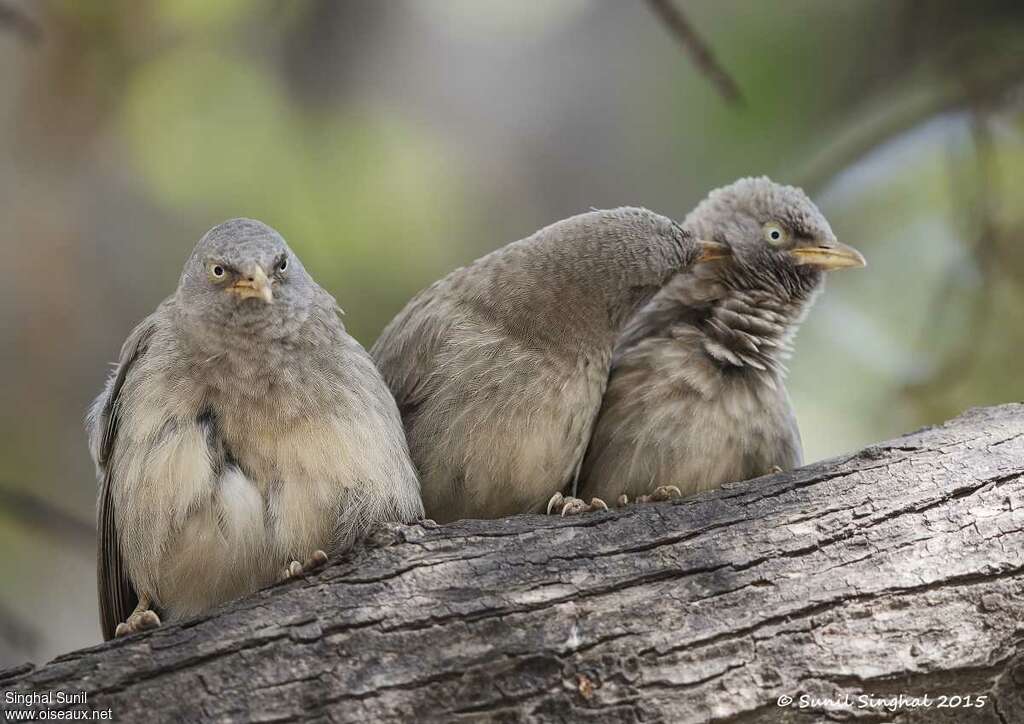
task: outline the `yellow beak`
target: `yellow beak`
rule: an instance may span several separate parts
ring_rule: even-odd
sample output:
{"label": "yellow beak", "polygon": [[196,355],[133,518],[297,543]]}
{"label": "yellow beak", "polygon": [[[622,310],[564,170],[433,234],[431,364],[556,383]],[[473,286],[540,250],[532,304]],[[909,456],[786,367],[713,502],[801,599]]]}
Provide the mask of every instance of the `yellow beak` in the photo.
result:
{"label": "yellow beak", "polygon": [[701,263],[731,257],[731,251],[728,246],[713,241],[697,239],[700,250],[696,263]]}
{"label": "yellow beak", "polygon": [[844,244],[837,242],[828,246],[797,247],[790,251],[797,265],[814,265],[826,271],[830,271],[845,268],[861,268],[866,266],[867,262],[863,255],[855,249]]}
{"label": "yellow beak", "polygon": [[260,266],[254,265],[245,271],[228,289],[243,298],[259,298],[269,305],[273,300],[272,283]]}

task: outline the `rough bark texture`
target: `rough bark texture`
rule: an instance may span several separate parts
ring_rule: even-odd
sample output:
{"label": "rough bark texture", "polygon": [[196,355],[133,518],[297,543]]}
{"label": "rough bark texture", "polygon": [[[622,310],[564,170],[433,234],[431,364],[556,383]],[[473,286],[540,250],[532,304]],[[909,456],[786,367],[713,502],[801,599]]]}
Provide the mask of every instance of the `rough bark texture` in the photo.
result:
{"label": "rough bark texture", "polygon": [[[0,691],[85,690],[89,709],[111,708],[117,721],[469,720],[730,721],[756,722],[841,720],[956,722],[1024,722],[1024,404],[971,411],[948,424],[789,473],[736,484],[696,498],[568,519],[521,516],[495,521],[467,521],[443,527],[396,526],[319,575],[259,592],[208,617],[66,655],[40,668],[23,667],[0,674]],[[857,695],[987,695],[982,708],[859,708]],[[849,707],[778,707],[779,695],[851,696]]]}

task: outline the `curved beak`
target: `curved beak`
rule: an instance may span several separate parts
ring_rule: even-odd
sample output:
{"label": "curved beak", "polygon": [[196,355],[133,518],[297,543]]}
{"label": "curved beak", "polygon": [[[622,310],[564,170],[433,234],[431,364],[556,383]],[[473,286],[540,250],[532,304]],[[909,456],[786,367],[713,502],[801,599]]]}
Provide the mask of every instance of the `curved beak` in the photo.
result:
{"label": "curved beak", "polygon": [[813,265],[826,271],[830,271],[845,268],[864,268],[867,264],[866,260],[862,254],[854,248],[838,242],[825,246],[796,247],[790,251],[797,265]]}
{"label": "curved beak", "polygon": [[701,263],[731,257],[731,251],[729,247],[723,244],[713,241],[698,239],[696,242],[700,250],[695,263]]}
{"label": "curved beak", "polygon": [[233,292],[237,294],[242,298],[258,298],[269,304],[273,302],[272,282],[266,275],[263,269],[258,265],[253,265],[245,270],[229,288]]}

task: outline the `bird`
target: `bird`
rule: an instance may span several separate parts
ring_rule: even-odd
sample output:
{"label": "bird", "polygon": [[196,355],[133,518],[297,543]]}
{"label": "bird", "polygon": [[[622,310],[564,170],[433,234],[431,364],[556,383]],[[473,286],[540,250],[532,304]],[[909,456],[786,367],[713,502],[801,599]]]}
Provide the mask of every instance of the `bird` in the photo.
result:
{"label": "bird", "polygon": [[117,364],[86,417],[89,445],[98,473],[98,596],[103,639],[130,634],[195,615],[282,579],[313,570],[380,521],[410,522],[423,516],[418,483],[394,399],[365,349],[345,331],[335,299],[316,283],[279,233],[257,220],[237,218],[213,227],[200,239],[185,264],[176,291],[128,334]]}
{"label": "bird", "polygon": [[579,478],[580,496],[628,502],[632,498],[660,500],[714,488],[725,483],[798,468],[803,462],[802,444],[794,410],[784,384],[785,366],[796,331],[823,287],[826,272],[867,265],[862,253],[838,241],[826,218],[802,190],[755,176],[712,191],[682,222],[688,233],[727,245],[729,258],[675,277],[630,321],[616,345],[609,380]]}
{"label": "bird", "polygon": [[671,219],[640,207],[591,211],[561,220],[456,270],[416,295],[384,329],[370,351],[398,403],[421,482],[426,515],[440,524],[463,518],[492,518],[541,510],[552,496],[575,480],[607,380],[613,348],[627,321],[673,275],[725,252],[720,244],[695,239]]}

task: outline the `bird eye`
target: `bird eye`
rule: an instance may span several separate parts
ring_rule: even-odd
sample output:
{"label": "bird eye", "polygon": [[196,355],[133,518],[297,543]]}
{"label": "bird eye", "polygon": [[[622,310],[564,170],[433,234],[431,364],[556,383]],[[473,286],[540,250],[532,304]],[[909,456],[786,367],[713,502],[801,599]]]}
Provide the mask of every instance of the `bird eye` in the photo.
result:
{"label": "bird eye", "polygon": [[769,222],[763,226],[764,237],[767,242],[775,246],[780,246],[784,244],[788,241],[788,236],[785,230],[778,224],[773,222]]}
{"label": "bird eye", "polygon": [[225,276],[226,272],[225,268],[219,264],[212,264],[209,268],[210,274],[216,279],[221,279]]}
{"label": "bird eye", "polygon": [[288,266],[288,261],[287,257],[282,257],[280,261],[279,261],[277,265],[277,269],[279,272],[283,272],[287,270]]}

